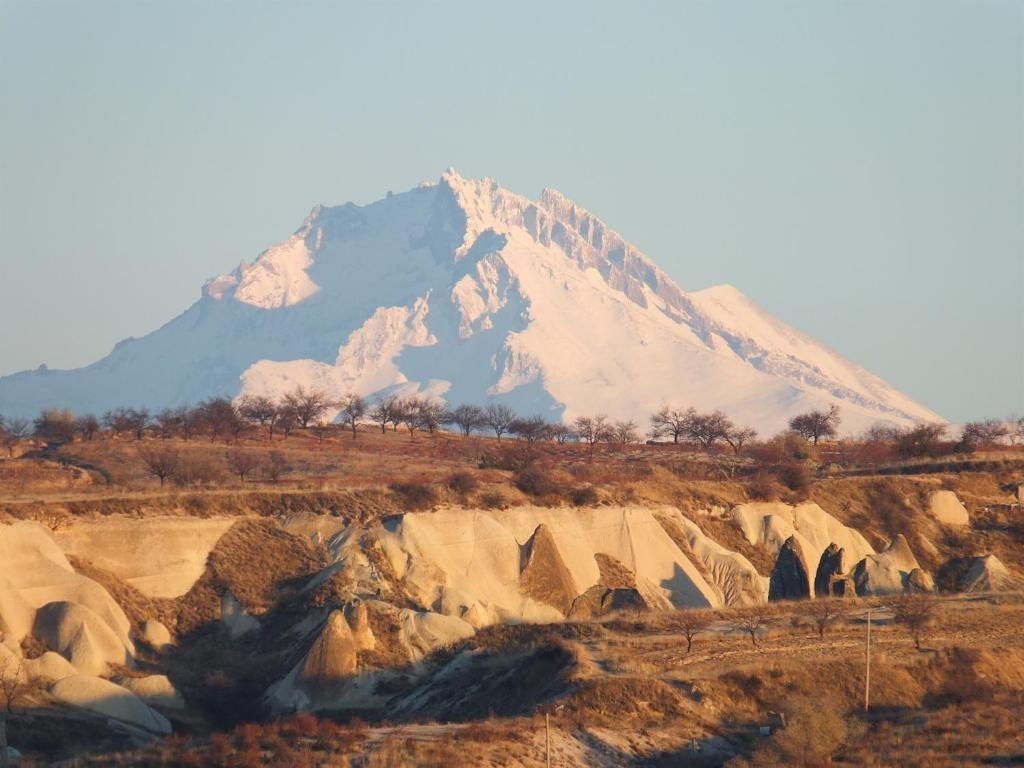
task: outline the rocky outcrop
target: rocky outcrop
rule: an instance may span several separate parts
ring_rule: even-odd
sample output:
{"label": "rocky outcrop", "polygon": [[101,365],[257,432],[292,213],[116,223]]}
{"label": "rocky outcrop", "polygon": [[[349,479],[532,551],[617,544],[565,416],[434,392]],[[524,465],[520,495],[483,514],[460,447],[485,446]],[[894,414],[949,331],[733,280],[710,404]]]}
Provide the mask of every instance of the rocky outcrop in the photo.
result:
{"label": "rocky outcrop", "polygon": [[648,606],[636,588],[628,587],[611,588],[596,584],[575,600],[568,613],[569,618],[579,620],[594,618],[618,611],[638,611],[647,610]]}
{"label": "rocky outcrop", "polygon": [[141,700],[148,705],[159,709],[178,710],[183,710],[185,706],[185,700],[166,675],[150,675],[139,678],[129,678],[118,681],[122,686],[136,695]]}
{"label": "rocky outcrop", "polygon": [[140,631],[139,638],[153,649],[162,652],[169,648],[173,643],[171,633],[163,623],[157,620],[146,620],[140,626]]}
{"label": "rocky outcrop", "polygon": [[260,625],[259,620],[249,614],[237,599],[229,591],[225,591],[221,597],[220,612],[220,620],[228,630],[231,637],[236,638],[248,633],[259,629]]}
{"label": "rocky outcrop", "polygon": [[334,610],[329,615],[322,629],[311,647],[299,665],[296,682],[312,692],[318,692],[354,675],[357,669],[357,649],[355,639],[342,611]]}
{"label": "rocky outcrop", "polygon": [[907,592],[926,594],[932,594],[935,590],[935,584],[933,579],[930,574],[920,568],[915,568],[908,574],[904,588]]}
{"label": "rocky outcrop", "polygon": [[900,533],[881,554],[867,556],[858,563],[852,574],[857,594],[861,596],[868,595],[881,595],[902,593],[906,588],[907,581],[912,571],[919,570],[920,566],[912,552],[905,537]]}
{"label": "rocky outcrop", "polygon": [[1014,577],[1002,562],[993,554],[970,558],[966,563],[957,586],[963,592],[988,592],[1024,589],[1024,580]]}
{"label": "rocky outcrop", "polygon": [[29,677],[48,684],[79,673],[69,661],[59,654],[52,651],[48,651],[34,659],[26,659],[22,662]]}
{"label": "rocky outcrop", "polygon": [[578,593],[575,583],[559,552],[554,538],[548,526],[541,522],[523,547],[521,558],[520,585],[523,593],[538,602],[553,606],[564,615],[568,613]]}
{"label": "rocky outcrop", "polygon": [[811,596],[811,583],[808,565],[808,558],[802,544],[795,536],[790,536],[780,549],[770,577],[768,600],[772,601],[807,598]]}
{"label": "rocky outcrop", "polygon": [[969,514],[954,492],[949,490],[940,490],[930,494],[928,501],[928,510],[931,516],[939,523],[949,526],[965,526],[970,524]]}
{"label": "rocky outcrop", "polygon": [[346,606],[345,613],[346,620],[351,630],[355,646],[357,651],[372,650],[376,648],[376,640],[369,623],[368,610],[365,602],[359,601]]}
{"label": "rocky outcrop", "polygon": [[165,735],[171,733],[171,727],[167,719],[149,707],[135,694],[123,687],[102,678],[83,675],[76,675],[57,681],[50,689],[51,695],[59,702],[105,716],[115,723],[153,735]]}
{"label": "rocky outcrop", "polygon": [[830,597],[853,596],[852,582],[847,578],[852,565],[848,560],[845,550],[832,543],[823,551],[814,576],[814,596],[819,597]]}
{"label": "rocky outcrop", "polygon": [[33,627],[33,634],[71,662],[80,674],[101,676],[107,673],[111,665],[122,665],[130,663],[132,655],[129,649],[102,618],[86,607],[72,602],[61,601],[50,603],[40,608],[36,615]]}

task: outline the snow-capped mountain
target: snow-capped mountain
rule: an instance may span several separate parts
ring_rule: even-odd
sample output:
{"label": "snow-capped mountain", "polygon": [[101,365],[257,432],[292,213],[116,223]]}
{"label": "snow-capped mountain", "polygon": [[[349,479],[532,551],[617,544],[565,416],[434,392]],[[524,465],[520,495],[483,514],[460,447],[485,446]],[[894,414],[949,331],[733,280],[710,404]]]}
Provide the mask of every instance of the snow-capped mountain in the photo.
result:
{"label": "snow-capped mountain", "polygon": [[197,401],[210,395],[280,394],[300,384],[340,395],[351,390],[369,396],[388,391],[429,394],[453,402],[505,401],[522,413],[567,419],[583,414],[604,413],[646,424],[648,415],[662,404],[724,409],[735,421],[771,434],[797,412],[836,403],[842,407],[844,430],[853,431],[879,421],[902,424],[939,417],[868,372],[762,311],[735,288],[725,285],[687,293],[639,251],[586,210],[549,188],[535,202],[502,188],[491,179],[468,180],[449,169],[439,180],[364,206],[316,207],[296,232],[249,263],[206,282],[199,302],[145,338],[121,341],[106,358],[82,369],[29,371],[0,378],[0,414],[31,415],[43,407],[59,405],[97,413],[117,405],[162,407]]}

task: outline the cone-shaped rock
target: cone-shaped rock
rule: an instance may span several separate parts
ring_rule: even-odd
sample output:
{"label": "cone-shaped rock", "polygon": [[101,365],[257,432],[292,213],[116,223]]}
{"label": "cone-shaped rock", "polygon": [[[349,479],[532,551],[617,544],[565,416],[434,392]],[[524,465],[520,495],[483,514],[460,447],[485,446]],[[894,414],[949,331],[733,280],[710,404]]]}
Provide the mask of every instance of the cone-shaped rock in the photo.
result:
{"label": "cone-shaped rock", "polygon": [[853,572],[853,578],[858,595],[896,594],[904,591],[911,572],[920,567],[905,537],[899,533],[884,551],[876,555],[870,555],[859,561]]}
{"label": "cone-shaped rock", "polygon": [[770,577],[769,590],[769,600],[780,600],[806,598],[810,596],[810,579],[806,565],[807,559],[800,542],[792,535],[785,542],[780,550]]}
{"label": "cone-shaped rock", "polygon": [[315,691],[336,682],[344,680],[355,674],[357,667],[357,650],[355,638],[341,610],[332,611],[319,635],[302,662],[298,671],[297,679],[304,687]]}
{"label": "cone-shaped rock", "polygon": [[832,542],[823,552],[818,564],[814,580],[814,593],[816,597],[843,596],[847,582],[845,578],[852,565],[847,562],[846,551]]}
{"label": "cone-shaped rock", "polygon": [[523,549],[520,582],[523,593],[537,601],[553,606],[564,614],[569,611],[578,592],[574,580],[558,550],[555,540],[548,527],[542,523],[535,530]]}
{"label": "cone-shaped rock", "polygon": [[367,605],[360,601],[348,605],[346,609],[346,617],[352,633],[357,650],[373,650],[376,646],[376,639],[369,624]]}

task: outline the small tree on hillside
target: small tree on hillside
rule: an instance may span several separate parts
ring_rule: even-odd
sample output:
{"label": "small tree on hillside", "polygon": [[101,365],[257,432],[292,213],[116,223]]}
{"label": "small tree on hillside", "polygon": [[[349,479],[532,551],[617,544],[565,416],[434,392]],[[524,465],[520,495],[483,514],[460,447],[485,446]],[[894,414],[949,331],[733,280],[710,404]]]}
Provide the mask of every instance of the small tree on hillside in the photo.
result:
{"label": "small tree on hillside", "polygon": [[517,418],[515,413],[510,406],[500,403],[489,403],[485,409],[486,423],[495,434],[497,439],[500,440],[503,434],[508,432],[513,421]]}
{"label": "small tree on hillside", "polygon": [[301,428],[305,429],[319,421],[331,405],[330,401],[324,393],[305,388],[301,386],[284,396],[284,401],[293,413],[296,420]]}
{"label": "small tree on hillside", "polygon": [[100,423],[96,416],[92,414],[87,414],[77,419],[77,429],[79,433],[85,441],[92,441],[100,429]]}
{"label": "small tree on hillside", "polygon": [[275,484],[279,482],[280,478],[291,469],[285,455],[278,451],[270,451],[262,464],[263,471],[268,480]]}
{"label": "small tree on hillside", "polygon": [[251,452],[236,448],[236,449],[229,451],[226,458],[228,467],[232,473],[238,476],[240,481],[244,483],[246,479],[257,472],[261,463],[259,456]]}
{"label": "small tree on hillside", "polygon": [[509,432],[530,445],[543,440],[547,437],[549,426],[545,419],[539,415],[526,418],[518,418],[512,421],[509,426]]}
{"label": "small tree on hillside", "polygon": [[816,445],[823,438],[834,438],[837,434],[840,418],[838,406],[834,405],[827,411],[814,410],[807,413],[798,415],[792,418],[789,423],[790,429]]}
{"label": "small tree on hillside", "polygon": [[944,450],[943,440],[947,427],[940,423],[923,423],[906,430],[898,430],[894,438],[896,454],[902,458],[937,457],[943,454]]}
{"label": "small tree on hillside", "polygon": [[487,418],[485,410],[476,405],[462,404],[444,413],[443,423],[457,425],[463,437],[468,437],[472,431],[487,426]]}
{"label": "small tree on hillside", "polygon": [[819,599],[809,602],[809,610],[814,624],[818,631],[819,639],[823,639],[827,628],[840,619],[844,614],[841,604],[836,601],[827,599]]}
{"label": "small tree on hillside", "polygon": [[33,423],[33,433],[39,439],[49,443],[68,443],[73,441],[77,431],[77,420],[70,410],[52,408],[43,410]]}
{"label": "small tree on hillside", "polygon": [[681,610],[677,615],[677,624],[687,643],[686,653],[691,653],[693,640],[699,634],[706,631],[714,620],[714,616],[710,612],[694,609]]}
{"label": "small tree on hillside", "polygon": [[593,457],[595,447],[597,443],[609,441],[612,437],[612,428],[605,415],[601,414],[593,417],[582,416],[573,421],[573,430],[580,440],[587,444],[590,456]]}
{"label": "small tree on hillside", "polygon": [[735,626],[748,634],[754,647],[757,647],[757,634],[768,625],[772,615],[771,609],[766,604],[751,606],[737,610],[733,613],[722,616],[727,620],[731,620]]}
{"label": "small tree on hillside", "polygon": [[679,443],[681,438],[686,435],[692,418],[696,416],[696,411],[692,408],[687,409],[671,408],[666,404],[650,417],[652,438],[671,436],[675,444]]}
{"label": "small tree on hillside", "polygon": [[353,440],[357,437],[357,423],[364,418],[368,410],[366,402],[363,398],[354,392],[351,392],[344,395],[340,402],[342,421],[350,426]]}
{"label": "small tree on hillside", "polygon": [[9,456],[13,456],[14,449],[19,443],[27,438],[31,433],[31,424],[27,419],[21,418],[14,418],[8,421],[0,432],[0,436],[8,450]]}
{"label": "small tree on hillside", "polygon": [[757,437],[758,431],[752,428],[746,427],[744,428],[734,428],[728,431],[724,438],[731,447],[737,456],[741,453],[743,446]]}
{"label": "small tree on hillside", "polygon": [[561,423],[557,423],[549,425],[549,433],[550,439],[554,440],[556,443],[563,444],[575,439],[576,435],[571,428]]}
{"label": "small tree on hillside", "polygon": [[616,421],[612,426],[610,430],[610,441],[620,445],[624,445],[639,442],[638,425],[633,421]]}
{"label": "small tree on hillside", "polygon": [[177,452],[167,446],[157,448],[143,448],[139,450],[139,455],[148,473],[159,479],[160,485],[164,485],[166,479],[174,473],[178,465],[179,459]]}
{"label": "small tree on hillside", "polygon": [[921,651],[921,639],[925,632],[934,625],[935,617],[935,600],[923,595],[908,594],[900,597],[895,603],[895,617],[896,621],[906,627],[912,638],[916,649]]}
{"label": "small tree on hillside", "polygon": [[396,395],[391,394],[381,396],[376,400],[371,409],[369,414],[371,419],[380,426],[381,433],[384,434],[389,423],[393,423],[397,429],[398,420],[395,420],[399,410],[400,400]]}
{"label": "small tree on hillside", "polygon": [[164,409],[157,414],[153,420],[157,433],[161,439],[168,439],[177,434],[180,428],[181,412],[176,409]]}
{"label": "small tree on hillside", "polygon": [[1003,442],[1010,434],[1010,429],[1006,422],[996,419],[988,419],[981,421],[966,422],[962,430],[959,449],[970,451],[994,447]]}

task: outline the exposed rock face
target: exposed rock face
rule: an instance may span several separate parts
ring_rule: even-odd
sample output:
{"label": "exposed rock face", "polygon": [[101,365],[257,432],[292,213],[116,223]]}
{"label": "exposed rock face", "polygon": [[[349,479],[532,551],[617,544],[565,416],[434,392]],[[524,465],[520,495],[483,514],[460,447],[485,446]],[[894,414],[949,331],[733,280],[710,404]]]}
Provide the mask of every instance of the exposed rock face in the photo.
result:
{"label": "exposed rock face", "polygon": [[164,651],[173,644],[171,633],[162,622],[155,620],[147,620],[140,625],[140,638],[152,648],[158,651]]}
{"label": "exposed rock face", "polygon": [[791,536],[783,545],[778,554],[774,567],[770,576],[769,597],[770,601],[807,598],[811,596],[811,584],[807,562],[807,555],[803,550],[803,546],[795,536]]}
{"label": "exposed rock face", "polygon": [[0,619],[5,635],[21,640],[35,622],[34,611],[48,603],[65,602],[79,605],[89,610],[116,635],[127,650],[132,648],[129,635],[130,624],[122,609],[100,584],[75,572],[48,529],[34,522],[23,521],[8,525],[0,525],[0,612],[4,616]]}
{"label": "exposed rock face", "polygon": [[970,524],[969,514],[954,492],[949,490],[940,490],[930,494],[928,504],[929,513],[939,523],[950,526],[964,526]]}
{"label": "exposed rock face", "polygon": [[763,603],[767,599],[768,579],[760,575],[750,561],[741,554],[728,549],[704,534],[698,525],[674,509],[656,515],[658,522],[681,548],[686,547],[704,568],[705,577],[716,591],[722,604],[730,606],[743,606]]}
{"label": "exposed rock face", "polygon": [[575,600],[567,616],[573,619],[584,619],[598,617],[615,611],[626,610],[645,610],[649,608],[636,588],[628,587],[610,588],[596,584]]}
{"label": "exposed rock face", "polygon": [[904,592],[909,574],[920,566],[913,554],[905,537],[900,533],[881,554],[868,556],[860,561],[854,569],[853,576],[857,594],[861,596],[872,595],[896,594]]}
{"label": "exposed rock face", "polygon": [[905,586],[905,591],[910,592],[928,594],[935,592],[935,584],[930,574],[920,568],[916,568],[908,574]]}
{"label": "exposed rock face", "polygon": [[853,596],[846,594],[849,585],[846,577],[850,569],[845,550],[832,543],[828,546],[822,554],[817,567],[814,580],[814,593],[816,597],[845,596]]}
{"label": "exposed rock face", "polygon": [[318,691],[351,677],[357,671],[357,649],[355,639],[342,611],[334,610],[329,615],[322,630],[299,666],[297,677],[297,682],[311,691]]}
{"label": "exposed rock face", "polygon": [[122,686],[136,695],[145,703],[150,706],[164,709],[181,710],[185,707],[184,699],[171,682],[165,675],[150,675],[142,678],[130,678],[120,681]]}
{"label": "exposed rock face", "polygon": [[116,722],[145,731],[153,735],[163,735],[171,733],[171,727],[167,719],[149,707],[137,696],[125,688],[109,681],[84,675],[75,675],[56,682],[50,689],[51,694],[58,700],[69,705],[82,708],[107,717]]}
{"label": "exposed rock face", "polygon": [[70,661],[77,671],[85,675],[105,675],[110,666],[130,663],[132,655],[129,649],[107,624],[89,608],[75,603],[62,601],[47,604],[38,610],[34,623],[33,634]]}
{"label": "exposed rock face", "polygon": [[23,663],[26,671],[31,678],[39,680],[48,684],[79,673],[69,661],[59,654],[48,650],[36,659],[25,659]]}
{"label": "exposed rock face", "polygon": [[252,631],[258,630],[260,626],[259,620],[249,614],[235,597],[227,590],[221,597],[221,621],[227,628],[232,638],[236,638]]}
{"label": "exposed rock face", "polygon": [[1024,580],[1013,577],[1004,564],[994,555],[988,555],[970,558],[964,573],[959,581],[958,588],[965,592],[987,592],[1019,589],[1024,588]]}
{"label": "exposed rock face", "polygon": [[541,522],[523,548],[520,584],[524,594],[539,602],[553,606],[564,614],[568,612],[578,593],[575,583],[558,550],[557,545],[548,527]]}
{"label": "exposed rock face", "polygon": [[357,651],[372,650],[376,647],[376,639],[369,624],[368,611],[365,602],[359,601],[346,607],[345,615],[350,628]]}
{"label": "exposed rock face", "polygon": [[66,554],[79,557],[117,575],[144,594],[151,597],[172,598],[184,595],[203,574],[209,554],[222,535],[237,522],[237,518],[225,517],[202,519],[187,517],[151,517],[141,526],[136,518],[118,515],[106,517],[100,521],[77,520],[54,536],[56,540]]}

